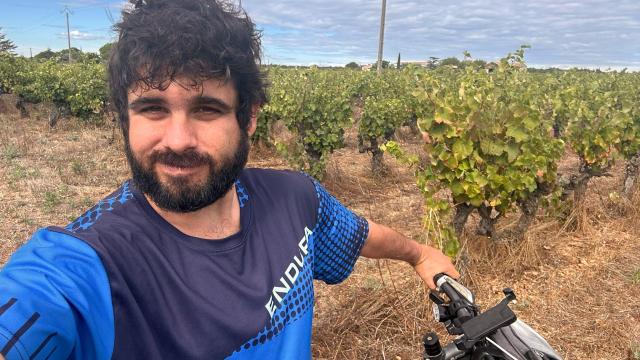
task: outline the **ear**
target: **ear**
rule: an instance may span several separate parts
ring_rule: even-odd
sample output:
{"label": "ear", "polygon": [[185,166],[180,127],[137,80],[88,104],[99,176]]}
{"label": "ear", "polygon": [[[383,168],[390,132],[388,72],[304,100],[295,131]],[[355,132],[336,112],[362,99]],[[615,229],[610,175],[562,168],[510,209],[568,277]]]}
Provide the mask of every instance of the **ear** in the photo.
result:
{"label": "ear", "polygon": [[255,105],[252,105],[251,114],[250,120],[247,129],[248,135],[251,137],[255,132],[257,128],[257,120],[261,106],[257,104],[253,104]]}

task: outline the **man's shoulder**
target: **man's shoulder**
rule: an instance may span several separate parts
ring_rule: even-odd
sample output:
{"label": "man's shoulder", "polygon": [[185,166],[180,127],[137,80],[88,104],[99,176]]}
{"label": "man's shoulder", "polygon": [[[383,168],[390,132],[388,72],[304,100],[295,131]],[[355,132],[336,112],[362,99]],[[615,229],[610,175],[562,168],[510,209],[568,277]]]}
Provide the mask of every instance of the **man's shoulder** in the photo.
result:
{"label": "man's shoulder", "polygon": [[129,222],[126,220],[132,220],[136,217],[131,212],[138,212],[135,206],[130,205],[135,202],[132,186],[130,181],[126,181],[117,189],[98,202],[73,221],[64,227],[51,227],[52,230],[63,232],[79,237],[84,233],[92,232],[101,228],[111,228],[115,226],[122,226],[122,222]]}
{"label": "man's shoulder", "polygon": [[314,222],[317,216],[318,204],[318,195],[313,178],[302,172],[286,170],[262,169],[246,169],[243,173],[240,179],[241,185],[245,185],[249,190],[249,197],[253,196],[258,199],[254,204],[259,207],[261,211],[274,212],[281,216],[285,216],[292,213],[299,214],[301,213],[308,214],[308,222]]}
{"label": "man's shoulder", "polygon": [[81,269],[98,270],[102,268],[102,264],[94,248],[69,232],[59,230],[53,227],[39,229],[32,235],[30,239],[14,252],[2,271],[12,271],[17,268],[20,274],[26,274],[23,270],[33,270],[49,274],[50,277],[61,277],[63,273],[70,274],[81,274]]}
{"label": "man's shoulder", "polygon": [[[82,344],[82,351],[78,350],[76,354],[87,354],[78,358],[95,357],[89,355],[92,348],[87,348],[88,342],[93,346],[92,336],[96,336],[95,346],[99,349],[94,353],[104,353],[109,351],[109,345],[113,340],[113,313],[108,276],[99,255],[90,245],[71,235],[45,228],[37,230],[29,240],[18,249],[0,270],[0,304],[9,301],[10,306],[0,319],[0,339],[0,346],[10,349],[14,345],[22,351],[8,352],[8,359],[18,358],[20,353],[25,354],[28,359],[28,348],[32,354],[31,359],[50,339],[49,348],[43,353],[58,354],[53,357],[58,359],[61,353],[69,353]],[[89,333],[78,333],[73,321],[79,318],[83,320],[84,328]],[[22,323],[28,331],[18,330]]]}

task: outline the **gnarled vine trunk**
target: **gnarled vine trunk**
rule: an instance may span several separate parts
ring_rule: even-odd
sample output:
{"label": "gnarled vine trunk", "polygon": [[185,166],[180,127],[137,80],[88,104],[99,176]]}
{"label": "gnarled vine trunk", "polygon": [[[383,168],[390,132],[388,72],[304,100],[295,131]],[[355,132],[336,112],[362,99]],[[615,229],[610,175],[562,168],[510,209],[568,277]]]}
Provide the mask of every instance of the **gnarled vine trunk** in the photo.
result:
{"label": "gnarled vine trunk", "polygon": [[414,112],[407,121],[404,122],[403,126],[408,126],[411,130],[411,131],[414,135],[418,135],[421,133],[417,123],[417,116]]}
{"label": "gnarled vine trunk", "polygon": [[637,181],[638,174],[640,173],[640,152],[627,161],[625,168],[625,174],[623,190],[624,195],[629,199],[631,198],[633,194],[635,189],[635,185]]}
{"label": "gnarled vine trunk", "polygon": [[370,140],[371,145],[370,150],[372,154],[372,171],[374,175],[378,174],[384,170],[383,155],[383,151],[379,147],[378,140],[374,138]]}
{"label": "gnarled vine trunk", "polygon": [[472,206],[465,203],[459,203],[455,205],[455,213],[452,220],[454,229],[457,236],[460,237],[463,231],[468,218],[475,208]]}
{"label": "gnarled vine trunk", "polygon": [[501,240],[506,240],[519,241],[523,239],[525,234],[534,220],[538,210],[540,202],[543,196],[550,194],[553,189],[552,185],[544,183],[537,183],[537,189],[526,199],[518,202],[518,206],[521,210],[521,214],[515,226],[504,231],[498,234],[497,238]]}
{"label": "gnarled vine trunk", "polygon": [[20,112],[22,118],[26,118],[29,117],[28,111],[26,110],[25,105],[26,102],[23,96],[22,95],[18,95],[17,100],[15,106]]}
{"label": "gnarled vine trunk", "polygon": [[56,105],[50,114],[49,119],[49,124],[51,128],[55,127],[60,118],[71,115],[70,114],[70,110],[69,110],[63,105]]}
{"label": "gnarled vine trunk", "polygon": [[493,216],[493,212],[494,208],[491,206],[487,206],[483,204],[478,208],[478,212],[481,218],[476,231],[478,235],[486,236],[492,238],[495,234],[495,225],[502,214],[497,212],[497,216]]}
{"label": "gnarled vine trunk", "polygon": [[[370,150],[372,154],[372,170],[373,174],[378,174],[383,173],[387,170],[384,165],[383,158],[384,152],[380,149],[379,145],[378,138],[369,138],[370,146],[369,150]],[[385,143],[393,139],[395,129],[389,129],[383,136],[383,140]]]}

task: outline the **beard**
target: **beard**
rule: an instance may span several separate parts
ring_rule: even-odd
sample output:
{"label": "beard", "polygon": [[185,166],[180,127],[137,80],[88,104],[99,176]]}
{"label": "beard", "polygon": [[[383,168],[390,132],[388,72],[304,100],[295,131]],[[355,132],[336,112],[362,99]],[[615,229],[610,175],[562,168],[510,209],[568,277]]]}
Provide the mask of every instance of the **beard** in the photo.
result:
{"label": "beard", "polygon": [[[208,154],[190,150],[178,153],[171,150],[155,151],[150,154],[145,164],[133,154],[129,142],[125,140],[125,152],[132,174],[133,183],[140,191],[149,197],[158,207],[169,212],[186,213],[197,211],[213,203],[222,197],[228,192],[239,177],[247,162],[249,151],[248,133],[241,131],[241,135],[233,156],[216,161]],[[170,176],[166,182],[161,181],[159,176],[154,169],[156,164],[161,164],[172,167],[187,168],[206,166],[209,171],[205,180],[201,183],[191,182],[188,176]]]}

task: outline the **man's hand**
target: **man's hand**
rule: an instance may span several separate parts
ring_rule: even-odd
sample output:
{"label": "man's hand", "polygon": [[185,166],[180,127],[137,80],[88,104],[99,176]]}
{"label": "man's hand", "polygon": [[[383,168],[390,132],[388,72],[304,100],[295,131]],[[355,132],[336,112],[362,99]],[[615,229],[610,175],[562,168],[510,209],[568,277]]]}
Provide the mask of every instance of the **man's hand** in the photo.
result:
{"label": "man's hand", "polygon": [[419,276],[423,279],[430,289],[435,289],[436,287],[434,280],[435,274],[444,273],[456,279],[460,277],[460,275],[449,258],[437,249],[426,245],[419,245],[421,249],[421,256],[418,262],[412,265]]}
{"label": "man's hand", "polygon": [[445,273],[450,276],[457,279],[461,276],[456,270],[450,259],[437,249],[426,245],[422,245],[412,240],[385,226],[377,224],[372,221],[368,220],[369,226],[369,232],[368,237],[362,249],[361,255],[365,257],[378,259],[383,258],[400,260],[405,261],[412,265],[418,274],[431,289],[435,289],[434,276],[440,273]]}

